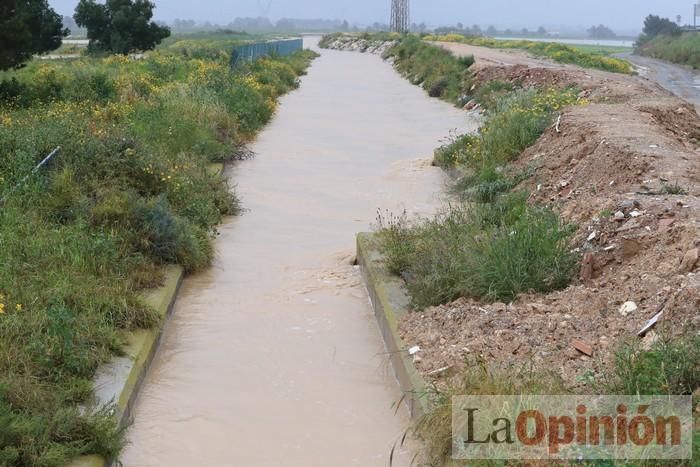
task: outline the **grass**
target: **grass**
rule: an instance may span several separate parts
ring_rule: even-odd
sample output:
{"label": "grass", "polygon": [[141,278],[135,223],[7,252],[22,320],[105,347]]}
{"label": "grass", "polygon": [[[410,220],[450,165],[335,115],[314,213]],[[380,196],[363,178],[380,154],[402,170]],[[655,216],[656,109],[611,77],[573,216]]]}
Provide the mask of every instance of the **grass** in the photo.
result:
{"label": "grass", "polygon": [[394,223],[380,222],[380,237],[389,269],[404,278],[414,307],[418,309],[448,302],[463,296],[482,298],[489,301],[510,301],[519,293],[531,290],[545,292],[565,287],[569,283],[576,259],[569,251],[568,242],[572,230],[562,224],[554,213],[542,208],[528,206],[522,194],[501,195],[491,203],[454,203],[434,218]]}
{"label": "grass", "polygon": [[409,35],[404,37],[393,47],[387,51],[385,58],[393,58],[396,69],[403,74],[414,84],[420,85],[432,97],[439,98],[458,105],[462,102],[463,89],[469,89],[471,77],[469,69],[474,62],[473,57],[467,57],[457,58],[448,51],[421,41],[418,36]]}
{"label": "grass", "polygon": [[[452,397],[463,395],[487,396],[492,395],[518,395],[522,394],[543,395],[571,394],[554,371],[536,371],[528,366],[499,370],[488,368],[483,361],[468,362],[463,371],[453,379],[443,389],[432,388],[429,394],[432,410],[417,421],[412,428],[413,434],[422,441],[421,460],[426,465],[442,465],[451,457],[452,437]],[[700,338],[690,331],[686,336],[671,340],[660,340],[648,350],[641,350],[638,343],[632,342],[623,344],[616,349],[614,365],[604,375],[603,381],[593,382],[590,388],[584,389],[583,393],[619,395],[692,395],[700,386]],[[671,461],[649,460],[645,461],[626,461],[623,465],[638,466],[694,466],[693,461]],[[700,431],[696,428],[693,434],[693,460],[700,454]],[[472,464],[488,466],[504,465],[503,461],[489,461],[483,460]],[[583,465],[618,465],[610,461],[584,462]]]}
{"label": "grass", "polygon": [[572,46],[559,43],[547,42],[540,42],[525,40],[501,40],[485,37],[471,37],[458,34],[449,34],[444,36],[438,35],[425,36],[424,40],[432,41],[455,42],[485,47],[501,49],[522,49],[536,56],[549,58],[559,63],[574,64],[586,68],[591,68],[618,73],[630,74],[634,71],[632,65],[624,60],[612,57],[607,53],[599,53],[581,46]]}
{"label": "grass", "polygon": [[675,182],[670,184],[666,183],[662,184],[661,191],[662,194],[675,195],[688,195],[688,190],[677,182]]}
{"label": "grass", "polygon": [[638,47],[637,52],[643,55],[676,63],[683,65],[689,66],[696,69],[700,69],[700,34],[693,32],[688,32],[678,37],[662,35],[658,36]]}
{"label": "grass", "polygon": [[[527,170],[511,174],[507,165],[524,150],[536,141],[562,108],[579,103],[577,89],[556,90],[516,89],[508,83],[492,82],[476,90],[475,97],[485,109],[483,126],[477,134],[454,136],[450,142],[435,151],[435,164],[447,168],[452,168],[462,174],[451,189],[460,199],[433,218],[409,222],[403,217],[379,217],[379,233],[390,271],[403,277],[416,308],[445,303],[462,296],[505,301],[512,300],[517,294],[531,290],[546,292],[565,287],[569,282],[577,260],[569,251],[568,242],[573,228],[564,225],[551,210],[527,204],[525,194],[510,191],[529,174]],[[397,60],[397,66],[410,76],[423,70],[435,70],[434,61],[443,59],[444,50],[422,45],[410,36],[389,51]],[[447,95],[453,97],[471,88],[456,84],[457,90]],[[429,54],[436,54],[436,59],[425,58]],[[468,82],[470,77],[465,74],[461,78]]]}
{"label": "grass", "polygon": [[[557,215],[546,208],[529,204],[526,193],[514,191],[520,182],[530,176],[530,171],[511,167],[510,163],[537,140],[562,109],[571,105],[586,105],[575,89],[520,89],[509,83],[491,81],[471,91],[469,76],[465,74],[457,92],[443,94],[450,100],[461,93],[460,99],[475,99],[483,107],[483,126],[477,134],[453,135],[449,142],[435,151],[435,163],[461,174],[450,189],[457,199],[432,218],[408,220],[406,215],[379,214],[378,235],[390,272],[403,277],[415,309],[445,303],[464,295],[489,301],[510,301],[520,292],[545,292],[566,287],[576,270],[577,258],[570,250],[569,241],[574,228],[563,224]],[[446,387],[432,388],[429,395],[432,409],[413,426],[413,434],[422,441],[421,462],[427,465],[445,465],[451,454],[452,395],[566,394],[566,387],[557,374],[528,367],[497,370],[477,361],[467,363],[464,371],[448,381]],[[637,343],[622,344],[615,353],[615,363],[600,381],[590,381],[590,391],[612,394],[694,394],[700,385],[700,341],[694,331],[674,340],[661,340],[650,349],[642,350]],[[428,73],[430,64],[439,59],[422,56],[436,51],[421,49],[403,39],[399,45],[390,51],[409,78],[416,72]],[[694,432],[694,457],[699,455],[700,430]],[[649,461],[629,465],[676,465],[680,464]],[[503,461],[480,461],[473,465],[504,465]],[[681,193],[682,187],[670,185],[667,193]],[[403,44],[404,56],[397,55]],[[591,465],[614,465],[601,462]]]}
{"label": "grass", "polygon": [[[7,197],[0,211],[0,424],[0,465],[58,466],[80,454],[116,455],[121,447],[121,432],[105,409],[83,412],[78,405],[88,403],[92,393],[92,378],[98,366],[119,352],[127,332],[159,323],[155,313],[139,299],[143,289],[160,285],[162,265],[175,263],[192,272],[206,267],[212,259],[212,240],[221,217],[238,212],[238,203],[225,179],[207,169],[211,162],[232,159],[274,114],[278,96],[294,88],[314,54],[307,51],[285,58],[262,59],[233,74],[228,67],[228,52],[214,39],[205,44],[173,42],[139,60],[118,56],[79,59],[68,62],[31,62],[22,70],[0,73],[0,198]],[[13,191],[50,150],[61,145],[61,154]]]}
{"label": "grass", "polygon": [[[559,394],[564,393],[563,384],[558,376],[553,372],[546,373],[536,372],[527,367],[514,367],[507,371],[496,371],[488,368],[483,361],[472,361],[465,365],[465,370],[454,379],[446,389],[431,388],[429,395],[431,411],[420,418],[412,428],[412,433],[423,443],[420,456],[421,465],[439,466],[445,464],[451,458],[452,442],[452,396],[472,395],[477,396],[534,394],[538,395]],[[491,466],[506,465],[503,461],[485,461],[470,461],[469,465]]]}

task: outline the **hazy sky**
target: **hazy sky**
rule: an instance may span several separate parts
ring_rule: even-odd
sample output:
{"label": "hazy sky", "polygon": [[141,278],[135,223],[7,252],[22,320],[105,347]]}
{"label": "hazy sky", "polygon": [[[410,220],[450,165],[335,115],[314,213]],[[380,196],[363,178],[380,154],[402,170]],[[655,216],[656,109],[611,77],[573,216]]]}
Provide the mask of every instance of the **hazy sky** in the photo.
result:
{"label": "hazy sky", "polygon": [[[523,26],[552,25],[585,26],[602,23],[618,29],[640,29],[644,17],[651,12],[675,19],[676,15],[682,14],[686,23],[692,22],[691,14],[693,0],[411,0],[412,22],[439,25],[456,23],[505,26]],[[157,7],[156,11],[157,19],[168,21],[178,18],[225,24],[237,16],[268,16],[275,20],[281,17],[308,18],[338,18],[361,23],[388,22],[390,0],[182,0],[156,0]],[[49,0],[50,4],[61,14],[71,14],[78,0]]]}

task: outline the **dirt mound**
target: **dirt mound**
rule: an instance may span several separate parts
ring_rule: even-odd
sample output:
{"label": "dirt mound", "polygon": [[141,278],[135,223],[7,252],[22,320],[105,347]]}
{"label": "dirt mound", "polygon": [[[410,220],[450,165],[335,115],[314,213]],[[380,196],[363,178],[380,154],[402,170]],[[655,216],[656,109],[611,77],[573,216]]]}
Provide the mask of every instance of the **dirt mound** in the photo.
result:
{"label": "dirt mound", "polygon": [[[560,213],[565,221],[578,225],[573,247],[584,259],[580,276],[568,289],[547,295],[522,295],[510,304],[485,304],[466,299],[408,315],[401,324],[402,336],[408,346],[420,345],[417,367],[429,379],[441,381],[473,356],[498,366],[532,364],[540,368],[557,369],[569,387],[579,387],[589,378],[598,378],[612,361],[614,349],[624,341],[639,339],[648,346],[662,334],[675,334],[700,329],[700,277],[697,258],[700,245],[700,149],[700,119],[693,107],[644,79],[578,69],[577,67],[483,66],[475,73],[478,84],[494,79],[541,87],[579,87],[591,103],[563,110],[560,120],[514,162],[513,169],[530,170],[535,174],[517,187],[531,192],[532,201],[548,205]],[[640,330],[662,310],[658,324],[641,337]]]}

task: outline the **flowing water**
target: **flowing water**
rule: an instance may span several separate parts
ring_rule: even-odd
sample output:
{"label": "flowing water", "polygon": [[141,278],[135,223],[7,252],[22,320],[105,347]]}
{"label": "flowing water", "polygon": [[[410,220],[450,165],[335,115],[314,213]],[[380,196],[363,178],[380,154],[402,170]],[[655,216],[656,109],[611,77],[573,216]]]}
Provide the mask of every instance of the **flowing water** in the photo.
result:
{"label": "flowing water", "polygon": [[[444,181],[441,171],[428,164],[433,148],[453,129],[474,129],[464,113],[427,96],[399,76],[377,56],[349,52],[323,51],[302,81],[301,88],[283,98],[277,114],[252,147],[257,156],[227,169],[247,212],[224,223],[216,243],[217,255],[213,268],[185,280],[160,347],[134,410],[135,421],[128,434],[129,444],[122,458],[125,466],[386,466],[392,446],[408,425],[407,412],[392,408],[400,396],[357,268],[352,265],[355,232],[368,230],[378,208],[424,214],[434,210]],[[409,465],[406,452],[394,465]]]}

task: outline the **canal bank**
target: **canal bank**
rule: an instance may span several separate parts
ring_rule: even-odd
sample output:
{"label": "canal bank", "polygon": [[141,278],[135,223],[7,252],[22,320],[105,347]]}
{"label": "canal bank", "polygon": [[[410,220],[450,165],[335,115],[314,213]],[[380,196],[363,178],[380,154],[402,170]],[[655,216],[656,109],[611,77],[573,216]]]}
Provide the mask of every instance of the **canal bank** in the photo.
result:
{"label": "canal bank", "polygon": [[[433,149],[451,129],[466,130],[469,126],[464,113],[432,99],[406,81],[377,56],[324,51],[311,68],[300,89],[282,99],[278,114],[252,147],[258,156],[228,169],[247,212],[222,224],[213,268],[185,280],[159,350],[134,410],[135,420],[122,461],[128,466],[169,465],[386,465],[392,447],[408,424],[408,412],[393,407],[401,398],[357,268],[352,265],[355,233],[369,228],[378,209],[422,215],[435,209],[444,179],[440,170],[429,165]],[[408,454],[398,462],[410,463]]]}

